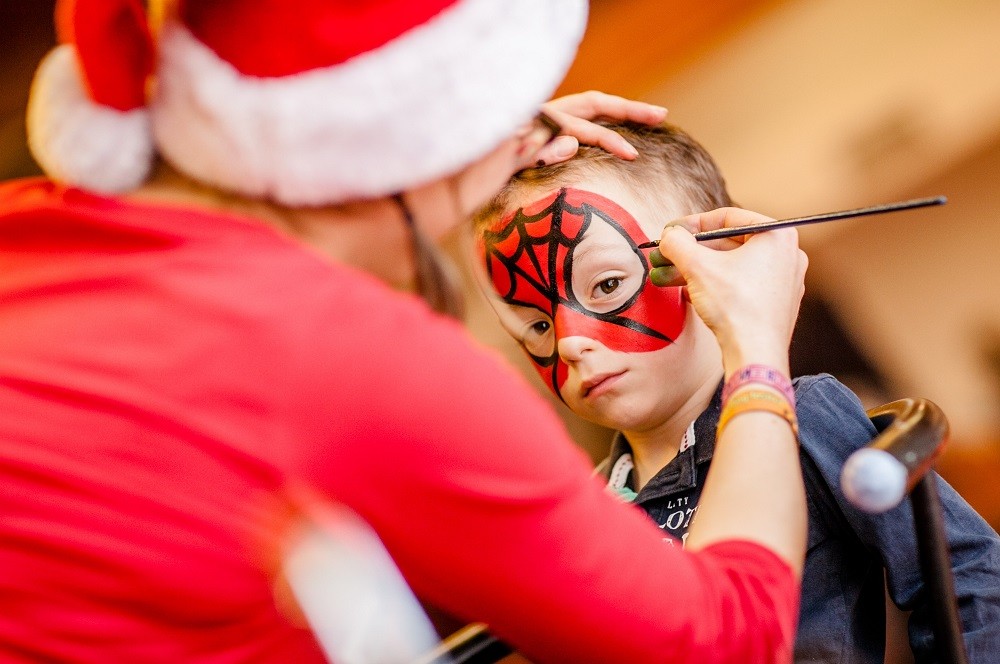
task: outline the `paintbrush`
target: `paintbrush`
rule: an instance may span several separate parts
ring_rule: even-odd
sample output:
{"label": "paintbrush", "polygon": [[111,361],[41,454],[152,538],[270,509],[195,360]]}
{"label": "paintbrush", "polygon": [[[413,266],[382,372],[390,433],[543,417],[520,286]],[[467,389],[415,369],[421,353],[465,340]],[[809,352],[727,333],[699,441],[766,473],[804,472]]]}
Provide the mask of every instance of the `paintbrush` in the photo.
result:
{"label": "paintbrush", "polygon": [[[783,228],[871,215],[931,206],[942,205],[948,201],[944,195],[847,210],[780,220],[742,226],[723,228],[695,233],[694,238],[698,241],[712,240],[757,233]],[[659,241],[650,241],[638,245],[639,248],[649,248],[658,246]]]}

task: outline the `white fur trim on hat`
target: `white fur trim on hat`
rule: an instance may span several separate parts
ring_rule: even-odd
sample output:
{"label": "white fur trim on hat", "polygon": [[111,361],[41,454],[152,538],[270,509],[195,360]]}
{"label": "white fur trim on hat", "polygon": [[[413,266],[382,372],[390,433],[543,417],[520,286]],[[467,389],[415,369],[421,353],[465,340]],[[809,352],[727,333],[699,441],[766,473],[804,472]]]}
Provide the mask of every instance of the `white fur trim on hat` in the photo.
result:
{"label": "white fur trim on hat", "polygon": [[489,152],[538,110],[558,85],[572,61],[586,21],[586,3],[582,0],[464,0],[382,47],[341,64],[281,78],[256,78],[242,75],[180,25],[167,25],[161,35],[157,95],[152,104],[153,128],[161,154],[178,168],[203,182],[252,196],[270,198],[288,205],[320,205],[390,194],[453,173]]}
{"label": "white fur trim on hat", "polygon": [[32,85],[27,116],[29,146],[33,155],[48,175],[57,181],[104,193],[112,193],[130,190],[142,183],[147,177],[151,168],[154,152],[148,111],[142,108],[124,112],[98,104],[90,99],[83,85],[74,46],[66,44],[54,48],[40,64]]}

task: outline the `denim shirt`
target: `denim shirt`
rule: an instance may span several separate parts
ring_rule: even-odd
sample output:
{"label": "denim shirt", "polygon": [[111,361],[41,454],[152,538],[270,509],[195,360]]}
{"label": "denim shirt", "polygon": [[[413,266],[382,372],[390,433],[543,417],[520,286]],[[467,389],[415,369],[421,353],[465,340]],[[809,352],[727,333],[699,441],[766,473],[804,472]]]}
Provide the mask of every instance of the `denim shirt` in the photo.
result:
{"label": "denim shirt", "polygon": [[[908,630],[911,648],[918,663],[937,661],[933,643],[932,604],[921,578],[911,506],[908,501],[880,516],[857,511],[842,495],[839,479],[842,466],[849,454],[868,443],[877,433],[856,396],[834,378],[826,374],[795,379],[801,461],[807,497],[808,539],[794,661],[799,662],[861,663],[883,662],[885,645],[885,582],[893,603],[911,613]],[[963,631],[970,663],[1000,662],[1000,536],[941,478],[933,473],[941,499]],[[697,505],[713,453],[720,406],[721,385],[708,408],[695,420],[695,444],[672,460],[640,490],[633,500],[669,535],[668,542],[683,541]],[[598,468],[606,476],[622,455],[631,452],[627,440],[619,433],[612,444],[611,455]]]}

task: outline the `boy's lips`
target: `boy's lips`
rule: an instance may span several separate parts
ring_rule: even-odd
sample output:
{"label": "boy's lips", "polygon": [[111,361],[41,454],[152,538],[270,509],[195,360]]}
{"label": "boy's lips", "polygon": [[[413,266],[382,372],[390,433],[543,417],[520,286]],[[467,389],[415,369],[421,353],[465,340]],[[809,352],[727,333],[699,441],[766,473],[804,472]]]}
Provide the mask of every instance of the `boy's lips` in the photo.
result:
{"label": "boy's lips", "polygon": [[610,372],[597,374],[581,382],[581,393],[583,398],[594,397],[598,396],[608,389],[622,376],[627,372],[623,370],[618,372]]}

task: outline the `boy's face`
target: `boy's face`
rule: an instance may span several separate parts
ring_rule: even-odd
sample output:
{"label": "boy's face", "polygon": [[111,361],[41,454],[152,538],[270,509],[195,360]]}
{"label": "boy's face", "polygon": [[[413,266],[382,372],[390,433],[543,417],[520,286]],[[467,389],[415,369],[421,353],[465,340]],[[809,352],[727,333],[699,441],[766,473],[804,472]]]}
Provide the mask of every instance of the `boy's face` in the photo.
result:
{"label": "boy's face", "polygon": [[507,330],[521,343],[548,387],[578,414],[606,425],[621,428],[641,424],[658,402],[665,385],[677,377],[688,344],[682,338],[688,309],[680,288],[658,288],[648,282],[648,251],[636,247],[657,234],[666,222],[680,215],[681,210],[665,210],[639,200],[617,182],[594,180],[581,185],[587,189],[561,189],[521,207],[484,233],[482,247],[491,281],[508,306],[509,314],[500,316]]}

